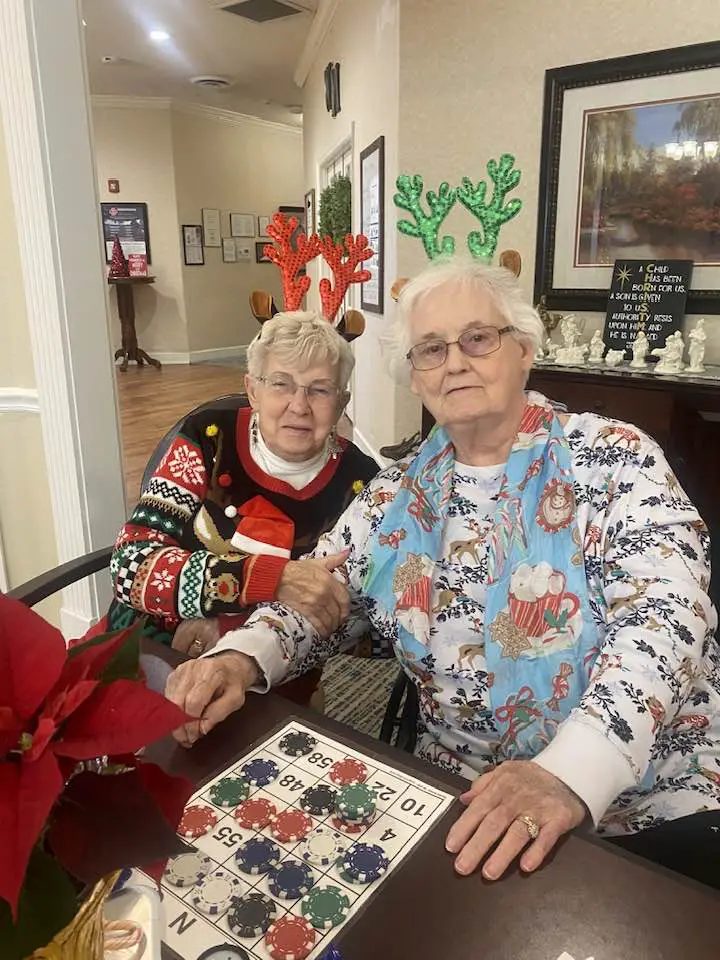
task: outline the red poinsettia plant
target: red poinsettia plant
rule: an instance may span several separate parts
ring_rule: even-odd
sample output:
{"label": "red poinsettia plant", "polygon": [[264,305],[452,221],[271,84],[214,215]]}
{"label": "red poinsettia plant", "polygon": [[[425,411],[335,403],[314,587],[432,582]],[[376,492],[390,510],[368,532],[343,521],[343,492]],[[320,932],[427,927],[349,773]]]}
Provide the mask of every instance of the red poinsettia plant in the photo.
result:
{"label": "red poinsettia plant", "polygon": [[82,901],[83,891],[116,869],[142,865],[157,876],[167,858],[183,848],[175,830],[193,788],[187,780],[169,775],[155,765],[142,761],[136,754],[143,747],[169,734],[188,719],[182,710],[146,686],[140,668],[140,628],[95,637],[68,649],[60,632],[22,604],[0,594],[0,941],[2,958],[23,958],[47,943],[72,920]]}

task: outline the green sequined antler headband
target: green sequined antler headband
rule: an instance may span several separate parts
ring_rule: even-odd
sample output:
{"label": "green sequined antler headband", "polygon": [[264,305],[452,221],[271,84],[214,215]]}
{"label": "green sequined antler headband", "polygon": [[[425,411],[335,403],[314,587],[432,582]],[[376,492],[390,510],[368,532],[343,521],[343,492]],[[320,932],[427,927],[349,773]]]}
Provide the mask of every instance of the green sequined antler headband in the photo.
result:
{"label": "green sequined antler headband", "polygon": [[515,157],[510,154],[503,154],[498,161],[489,159],[486,169],[492,186],[492,194],[488,200],[488,182],[482,179],[475,186],[470,178],[464,176],[459,187],[453,188],[446,182],[442,182],[437,192],[429,189],[425,196],[427,210],[423,205],[424,179],[418,175],[400,175],[396,182],[395,205],[413,216],[414,222],[408,219],[398,220],[397,227],[402,234],[420,239],[429,259],[453,255],[456,247],[455,238],[447,235],[440,237],[440,228],[457,200],[479,221],[480,227],[467,235],[467,246],[472,257],[489,261],[494,256],[502,226],[518,214],[522,207],[522,199],[512,199],[505,202],[508,193],[516,188],[521,178],[521,170],[514,169]]}

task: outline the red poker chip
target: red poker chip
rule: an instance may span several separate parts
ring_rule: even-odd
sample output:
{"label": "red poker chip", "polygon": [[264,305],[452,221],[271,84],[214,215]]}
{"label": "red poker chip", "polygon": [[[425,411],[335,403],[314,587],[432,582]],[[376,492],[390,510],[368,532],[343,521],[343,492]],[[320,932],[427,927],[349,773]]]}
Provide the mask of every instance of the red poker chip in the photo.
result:
{"label": "red poker chip", "polygon": [[286,915],[275,922],[269,929],[265,936],[265,943],[273,960],[304,960],[312,950],[316,941],[316,931],[310,923],[302,917]]}
{"label": "red poker chip", "polygon": [[187,839],[192,839],[200,837],[210,832],[216,825],[218,821],[218,815],[210,807],[199,804],[195,804],[187,807],[184,812],[177,829],[177,833]]}
{"label": "red poker chip", "polygon": [[314,822],[309,815],[298,809],[290,808],[277,815],[271,822],[271,831],[274,837],[281,842],[289,842],[302,840],[313,828]]}
{"label": "red poker chip", "polygon": [[335,763],[331,768],[329,776],[333,783],[340,785],[348,785],[356,783],[362,783],[366,781],[368,776],[368,768],[362,761],[351,758],[346,758]]}
{"label": "red poker chip", "polygon": [[241,827],[248,829],[261,829],[267,826],[275,816],[277,811],[275,805],[265,798],[251,798],[241,803],[235,810],[233,815]]}
{"label": "red poker chip", "polygon": [[356,835],[365,831],[372,823],[374,816],[370,817],[368,820],[361,823],[354,823],[345,821],[336,816],[332,816],[332,825],[334,829],[348,835]]}

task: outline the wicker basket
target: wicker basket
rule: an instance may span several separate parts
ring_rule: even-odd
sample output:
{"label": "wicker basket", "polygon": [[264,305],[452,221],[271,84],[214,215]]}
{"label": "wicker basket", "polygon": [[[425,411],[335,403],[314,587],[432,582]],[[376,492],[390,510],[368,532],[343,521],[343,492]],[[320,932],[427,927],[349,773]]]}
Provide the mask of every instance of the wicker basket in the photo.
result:
{"label": "wicker basket", "polygon": [[99,882],[69,925],[59,932],[48,945],[35,951],[29,960],[103,960],[104,950],[103,912],[105,901],[112,890],[119,876],[118,871]]}

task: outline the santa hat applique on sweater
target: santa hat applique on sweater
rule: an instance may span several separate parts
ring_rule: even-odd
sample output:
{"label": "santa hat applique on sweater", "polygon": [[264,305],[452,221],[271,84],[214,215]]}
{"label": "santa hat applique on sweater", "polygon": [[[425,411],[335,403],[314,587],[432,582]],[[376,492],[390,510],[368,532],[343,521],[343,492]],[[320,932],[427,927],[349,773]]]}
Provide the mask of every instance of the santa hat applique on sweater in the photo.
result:
{"label": "santa hat applique on sweater", "polygon": [[252,555],[266,555],[290,558],[295,536],[295,525],[284,513],[261,496],[256,496],[240,507],[238,511],[239,519],[235,532],[230,542],[234,548]]}

